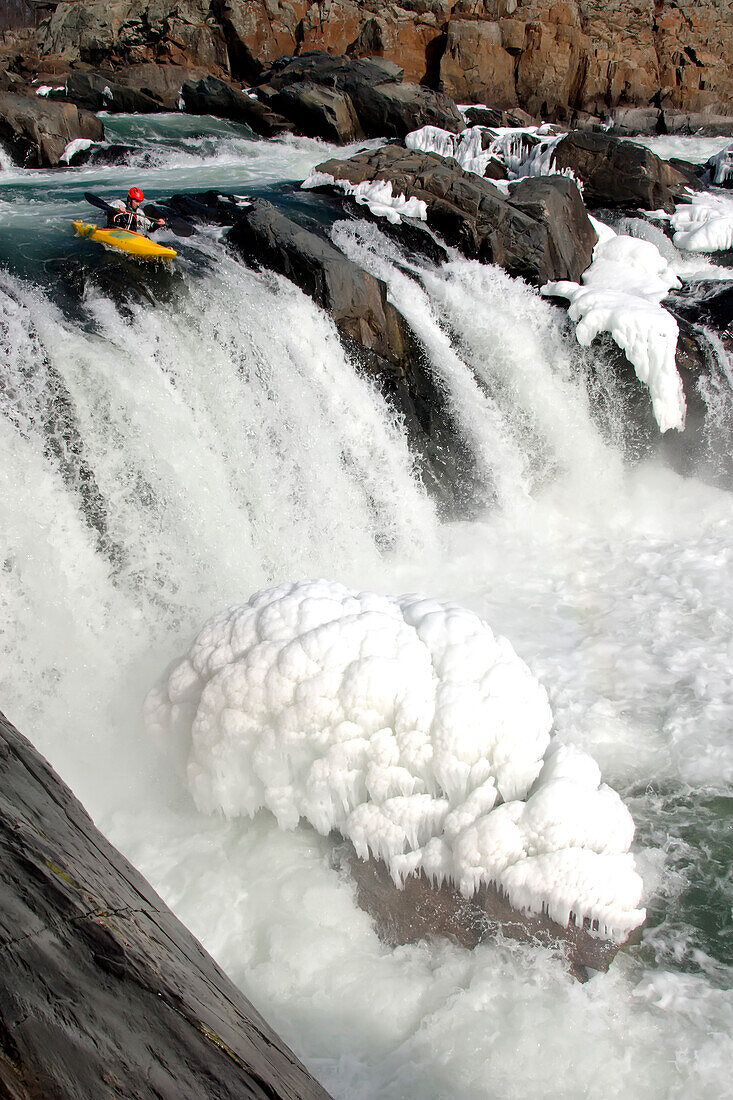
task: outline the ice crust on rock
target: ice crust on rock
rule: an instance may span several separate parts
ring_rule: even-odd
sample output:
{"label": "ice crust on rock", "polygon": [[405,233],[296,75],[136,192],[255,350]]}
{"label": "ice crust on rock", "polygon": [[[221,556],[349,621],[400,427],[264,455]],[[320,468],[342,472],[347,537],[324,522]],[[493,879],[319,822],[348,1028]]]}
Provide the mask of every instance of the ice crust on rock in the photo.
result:
{"label": "ice crust on rock", "polygon": [[[576,335],[580,345],[587,346],[600,332],[607,331],[625,353],[637,376],[649,389],[655,418],[661,432],[684,429],[686,408],[683,386],[676,365],[676,349],[679,332],[676,320],[660,303],[672,288],[682,285],[668,262],[653,243],[634,237],[616,234],[605,225],[593,253],[593,261],[582,277],[582,285],[571,281],[560,281],[546,284],[540,289],[542,294],[565,297],[570,301],[569,316],[576,324]],[[593,220],[597,230],[602,223]]]}
{"label": "ice crust on rock", "polygon": [[[472,126],[457,134],[429,125],[409,133],[405,139],[406,147],[415,151],[430,152],[454,159],[462,169],[483,176],[489,161],[499,158],[505,165],[512,181],[529,176],[560,174],[576,179],[570,169],[557,170],[554,163],[555,147],[564,135],[556,133],[551,126],[503,127]],[[528,135],[537,138],[537,143],[529,147],[526,139]],[[488,136],[488,145],[484,148],[484,135]],[[495,185],[504,181],[490,180]]]}
{"label": "ice crust on rock", "polygon": [[[668,216],[674,231],[673,242],[679,248],[687,251],[700,252],[713,252],[733,249],[733,198],[708,192],[703,192],[690,195],[690,202],[676,206],[673,214]],[[661,212],[655,212],[655,216],[661,219]]]}
{"label": "ice crust on rock", "polygon": [[552,717],[546,693],[508,643],[473,613],[457,605],[417,595],[387,597],[324,581],[302,581],[257,592],[244,606],[231,607],[205,624],[185,656],[170,667],[146,701],[146,724],[185,747],[188,783],[199,809],[232,817],[270,809],[283,829],[293,829],[304,817],[323,835],[335,830],[352,841],[360,857],[382,857],[396,882],[422,870],[433,882],[452,881],[469,897],[483,884],[497,885],[520,909],[546,913],[563,924],[589,918],[601,934],[621,940],[645,918],[638,906],[642,887],[629,851],[634,829],[630,814],[589,755],[549,740]]}
{"label": "ice crust on rock", "polygon": [[403,217],[409,217],[424,221],[427,221],[427,203],[413,196],[408,198],[401,194],[394,196],[391,181],[365,181],[355,185],[348,180],[338,179],[328,173],[313,170],[301,185],[301,189],[311,189],[324,186],[335,186],[351,197],[360,205],[366,205],[372,214],[379,217],[384,217],[394,224],[400,223]]}

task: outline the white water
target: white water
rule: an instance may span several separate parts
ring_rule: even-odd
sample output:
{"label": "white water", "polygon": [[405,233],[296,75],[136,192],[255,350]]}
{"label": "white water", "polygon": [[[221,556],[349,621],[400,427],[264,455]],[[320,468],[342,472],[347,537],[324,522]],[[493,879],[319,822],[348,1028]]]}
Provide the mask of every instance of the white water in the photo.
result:
{"label": "white water", "polygon": [[[382,401],[346,362],[330,323],[287,282],[249,273],[209,245],[218,266],[189,274],[171,293],[122,315],[99,291],[88,296],[86,326],[66,320],[41,294],[7,274],[0,283],[3,401],[15,411],[0,420],[0,559],[2,598],[1,707],[71,783],[99,824],[146,875],[336,1098],[355,1098],[694,1096],[730,1095],[733,1017],[730,975],[730,822],[733,601],[733,511],[730,493],[679,477],[655,462],[625,466],[621,428],[613,412],[595,410],[587,395],[588,355],[561,338],[557,310],[499,272],[460,261],[411,283],[383,256],[393,296],[419,328],[481,473],[478,502],[493,507],[471,523],[442,523],[417,482],[404,438]],[[230,824],[197,814],[163,745],[151,744],[141,728],[141,706],[147,689],[206,617],[270,582],[317,575],[384,592],[419,590],[468,605],[508,638],[549,691],[558,735],[592,753],[630,804],[640,830],[637,857],[651,911],[645,941],[583,987],[571,981],[556,960],[530,948],[494,943],[469,952],[442,943],[386,950],[353,902],[352,887],[328,867],[325,842],[306,830],[283,834],[268,814]],[[50,400],[41,347],[73,403],[85,453],[107,505],[108,539],[119,550],[105,554],[46,448],[44,424]],[[366,236],[350,245],[374,265],[378,251]]]}

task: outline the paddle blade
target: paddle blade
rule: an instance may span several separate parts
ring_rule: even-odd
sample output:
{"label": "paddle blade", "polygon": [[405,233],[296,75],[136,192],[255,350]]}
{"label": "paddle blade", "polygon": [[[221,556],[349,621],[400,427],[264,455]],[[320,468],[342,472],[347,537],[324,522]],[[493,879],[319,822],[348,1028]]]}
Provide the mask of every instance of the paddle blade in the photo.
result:
{"label": "paddle blade", "polygon": [[154,220],[160,218],[164,219],[167,228],[171,229],[176,235],[183,237],[191,236],[195,231],[194,226],[190,223],[174,215],[169,213],[166,209],[152,205],[148,205],[143,209],[146,216]]}
{"label": "paddle blade", "polygon": [[119,212],[117,208],[112,206],[103,199],[89,192],[85,192],[84,197],[87,202],[101,210],[108,212],[118,213]]}

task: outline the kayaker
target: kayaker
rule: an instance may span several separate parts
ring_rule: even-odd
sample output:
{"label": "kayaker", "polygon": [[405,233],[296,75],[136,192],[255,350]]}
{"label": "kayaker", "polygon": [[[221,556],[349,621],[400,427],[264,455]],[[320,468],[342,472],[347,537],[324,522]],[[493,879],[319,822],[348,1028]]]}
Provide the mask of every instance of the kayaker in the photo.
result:
{"label": "kayaker", "polygon": [[119,213],[108,216],[108,228],[121,228],[147,235],[166,224],[164,218],[152,219],[145,216],[140,207],[144,199],[144,192],[139,187],[131,187],[128,193],[126,202],[116,200],[110,204],[118,209]]}

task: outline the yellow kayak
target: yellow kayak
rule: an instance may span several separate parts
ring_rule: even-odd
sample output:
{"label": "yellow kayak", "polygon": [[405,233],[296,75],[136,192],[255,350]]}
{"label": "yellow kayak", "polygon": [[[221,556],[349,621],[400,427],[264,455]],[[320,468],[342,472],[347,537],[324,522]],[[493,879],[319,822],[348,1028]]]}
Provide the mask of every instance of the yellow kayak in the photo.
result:
{"label": "yellow kayak", "polygon": [[160,244],[141,234],[128,230],[113,228],[102,228],[94,224],[86,223],[80,220],[73,220],[71,224],[78,235],[104,244],[140,258],[171,258],[177,255],[176,250]]}

